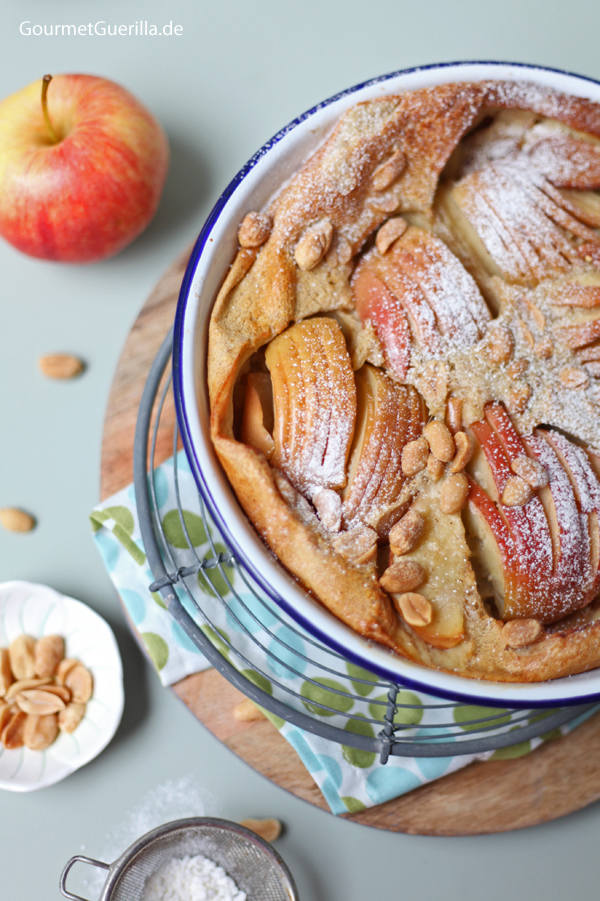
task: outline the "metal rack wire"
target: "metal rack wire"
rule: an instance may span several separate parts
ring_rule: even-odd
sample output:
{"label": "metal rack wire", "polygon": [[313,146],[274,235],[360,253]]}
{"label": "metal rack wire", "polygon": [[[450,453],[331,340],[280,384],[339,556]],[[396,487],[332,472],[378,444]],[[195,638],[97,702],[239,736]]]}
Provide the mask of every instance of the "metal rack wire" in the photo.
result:
{"label": "metal rack wire", "polygon": [[[228,548],[225,540],[210,520],[200,494],[197,498],[210,552],[202,556],[197,553],[184,516],[177,463],[177,425],[173,437],[175,487],[179,522],[189,548],[179,550],[169,543],[159,516],[154,476],[156,443],[166,399],[171,388],[170,376],[163,382],[170,361],[172,334],[167,335],[148,376],[139,409],[134,446],[134,482],[141,535],[154,580],[148,589],[161,595],[170,614],[210,663],[244,694],[269,713],[304,730],[347,747],[377,754],[382,764],[391,756],[439,757],[481,753],[520,744],[550,732],[589,711],[594,705],[534,711],[481,708],[432,697],[424,704],[402,685],[382,680],[367,671],[355,668],[349,661],[298,627],[283,611],[267,600]],[[224,615],[236,626],[232,638],[220,627]],[[201,581],[210,593],[194,592],[195,580]],[[219,591],[209,575],[219,572]],[[345,689],[350,674],[354,692]]]}

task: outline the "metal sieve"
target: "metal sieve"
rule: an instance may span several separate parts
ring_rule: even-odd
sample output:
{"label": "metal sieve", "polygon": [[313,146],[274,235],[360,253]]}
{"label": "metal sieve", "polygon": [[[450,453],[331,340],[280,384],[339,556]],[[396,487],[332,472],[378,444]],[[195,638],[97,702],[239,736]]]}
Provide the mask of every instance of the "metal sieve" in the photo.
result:
{"label": "metal sieve", "polygon": [[99,901],[141,901],[147,879],[172,858],[202,855],[218,863],[234,881],[240,890],[246,893],[248,901],[298,901],[298,894],[292,877],[285,863],[271,845],[249,830],[233,822],[214,818],[187,818],[169,822],[147,833],[130,846],[117,860],[110,864],[80,855],[72,857],[65,866],[60,878],[60,889],[63,895],[71,901],[87,901],[80,896],[69,892],[66,887],[68,873],[76,862],[82,862],[109,871]]}

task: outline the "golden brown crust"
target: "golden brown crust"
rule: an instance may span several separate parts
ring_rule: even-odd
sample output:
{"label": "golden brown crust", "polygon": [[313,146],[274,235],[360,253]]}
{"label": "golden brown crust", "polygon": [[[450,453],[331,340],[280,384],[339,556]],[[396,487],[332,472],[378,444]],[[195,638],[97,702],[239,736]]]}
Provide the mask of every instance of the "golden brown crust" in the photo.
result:
{"label": "golden brown crust", "polygon": [[[392,213],[419,214],[430,222],[439,177],[461,137],[490,109],[529,109],[591,135],[600,136],[600,107],[584,99],[568,97],[535,85],[485,82],[447,85],[360,104],[345,115],[325,144],[312,157],[266,211],[274,222],[269,238],[260,249],[240,249],[216,302],[210,322],[208,365],[212,437],[218,456],[246,513],[275,555],[300,582],[342,621],[367,638],[373,639],[411,660],[472,677],[503,681],[533,682],[584,671],[600,663],[600,622],[592,605],[578,615],[577,623],[563,632],[547,630],[542,639],[525,648],[508,648],[502,637],[502,624],[488,614],[478,593],[464,533],[464,639],[452,647],[433,647],[397,616],[389,595],[379,587],[375,565],[355,566],[335,551],[315,516],[289,505],[278,489],[276,475],[262,454],[236,440],[234,433],[234,388],[242,367],[252,355],[293,322],[320,313],[351,309],[351,260],[367,239]],[[331,223],[333,238],[315,265],[302,269],[294,252],[308,229],[319,223]],[[385,187],[385,165],[397,176]]]}

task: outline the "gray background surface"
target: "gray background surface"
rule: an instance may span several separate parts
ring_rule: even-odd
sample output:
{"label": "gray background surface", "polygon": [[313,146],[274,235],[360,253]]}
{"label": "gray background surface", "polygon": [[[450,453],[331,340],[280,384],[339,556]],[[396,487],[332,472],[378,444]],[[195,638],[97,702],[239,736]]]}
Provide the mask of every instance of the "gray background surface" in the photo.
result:
{"label": "gray background surface", "polygon": [[[251,816],[279,816],[288,828],[278,847],[296,877],[302,901],[354,901],[374,897],[503,901],[597,897],[600,809],[597,805],[548,825],[500,836],[448,839],[392,835],[332,818],[265,781],[218,743],[155,678],[129,635],[114,591],[93,545],[87,517],[98,498],[100,448],[104,410],[120,349],[149,291],[179,250],[192,240],[220,192],[247,158],[274,132],[305,109],[345,87],[382,73],[420,64],[467,59],[496,59],[544,64],[600,78],[598,47],[600,8],[596,2],[433,0],[359,3],[355,0],[176,0],[170,4],[156,0],[4,1],[0,13],[0,95],[8,95],[48,72],[89,72],[118,80],[140,98],[164,124],[172,143],[171,171],[159,213],[147,232],[118,258],[95,266],[67,267],[27,259],[0,242],[0,506],[17,505],[34,512],[40,524],[29,536],[0,532],[0,580],[21,579],[44,582],[91,605],[109,621],[117,634],[125,666],[127,701],[123,722],[113,743],[99,758],[58,785],[26,796],[4,792],[0,798],[0,897],[14,901],[56,901],[61,867],[76,852],[101,857],[123,849],[152,819],[196,812],[236,819]],[[161,25],[170,19],[184,28],[182,37],[27,37],[19,35],[19,23],[84,24],[102,19],[113,25],[144,19]],[[37,356],[59,350],[76,353],[89,363],[84,377],[69,384],[46,383],[37,372]],[[74,881],[91,900],[94,888]]]}

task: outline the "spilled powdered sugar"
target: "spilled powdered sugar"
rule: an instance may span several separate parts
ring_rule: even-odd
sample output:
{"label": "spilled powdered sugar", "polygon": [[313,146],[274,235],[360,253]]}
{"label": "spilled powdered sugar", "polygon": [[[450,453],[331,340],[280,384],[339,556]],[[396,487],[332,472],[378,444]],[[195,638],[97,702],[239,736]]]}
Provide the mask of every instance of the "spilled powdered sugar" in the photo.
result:
{"label": "spilled powdered sugar", "polygon": [[[111,863],[121,856],[129,846],[146,833],[168,822],[178,819],[203,816],[218,816],[222,814],[216,805],[214,800],[204,788],[200,789],[196,778],[190,775],[174,780],[170,780],[152,789],[139,803],[116,820],[103,846],[99,849],[90,849],[92,857]],[[81,887],[78,893],[94,898],[98,897],[106,879],[106,873],[98,868],[86,867],[80,877]],[[86,847],[82,846],[81,853],[90,853]]]}

